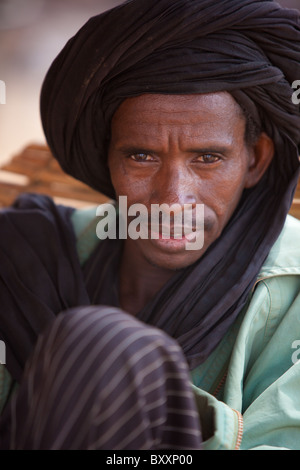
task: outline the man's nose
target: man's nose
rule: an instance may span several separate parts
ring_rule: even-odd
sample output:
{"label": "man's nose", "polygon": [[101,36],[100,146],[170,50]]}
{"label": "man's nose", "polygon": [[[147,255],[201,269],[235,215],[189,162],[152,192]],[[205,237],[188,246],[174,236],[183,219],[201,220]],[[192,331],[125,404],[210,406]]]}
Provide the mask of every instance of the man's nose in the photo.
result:
{"label": "man's nose", "polygon": [[151,203],[159,204],[176,205],[182,209],[185,204],[190,204],[194,207],[197,201],[195,184],[193,176],[190,170],[184,165],[175,164],[162,167],[156,177],[151,199]]}

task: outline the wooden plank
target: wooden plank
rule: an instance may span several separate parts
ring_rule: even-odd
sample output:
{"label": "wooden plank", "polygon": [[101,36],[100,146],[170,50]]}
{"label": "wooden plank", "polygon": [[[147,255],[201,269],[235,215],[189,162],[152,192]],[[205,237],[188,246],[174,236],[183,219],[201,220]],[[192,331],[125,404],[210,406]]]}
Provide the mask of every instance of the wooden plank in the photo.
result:
{"label": "wooden plank", "polygon": [[[2,166],[0,180],[0,203],[1,207],[11,204],[20,193],[25,192],[33,192],[50,196],[54,199],[61,199],[67,202],[68,200],[77,207],[81,207],[93,204],[97,205],[107,201],[107,197],[68,175],[63,172],[58,163],[53,157],[47,146],[41,145],[30,144],[21,153],[14,156],[11,161]],[[19,185],[14,184],[14,181],[11,182],[11,175],[18,175],[24,177],[24,182]],[[9,172],[10,178],[7,178],[10,182],[5,181],[5,172]]]}
{"label": "wooden plank", "polygon": [[291,215],[299,219],[300,221],[300,199],[296,199],[298,198],[294,199],[290,212],[289,211],[290,215]]}

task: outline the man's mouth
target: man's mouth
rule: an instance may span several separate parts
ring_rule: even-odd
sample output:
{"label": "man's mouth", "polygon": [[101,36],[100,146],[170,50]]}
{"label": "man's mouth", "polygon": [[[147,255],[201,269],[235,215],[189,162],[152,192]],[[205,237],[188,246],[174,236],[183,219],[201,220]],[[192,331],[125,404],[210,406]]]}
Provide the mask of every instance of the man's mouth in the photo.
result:
{"label": "man's mouth", "polygon": [[149,228],[149,238],[156,239],[184,240],[192,238],[196,232],[196,228],[189,226],[175,226],[151,225]]}

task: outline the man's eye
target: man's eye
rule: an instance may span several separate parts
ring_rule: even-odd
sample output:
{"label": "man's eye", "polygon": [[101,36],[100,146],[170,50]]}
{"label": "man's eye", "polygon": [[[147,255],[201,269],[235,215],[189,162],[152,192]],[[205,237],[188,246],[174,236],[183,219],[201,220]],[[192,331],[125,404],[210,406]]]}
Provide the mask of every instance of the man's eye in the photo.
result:
{"label": "man's eye", "polygon": [[200,155],[197,159],[197,161],[199,161],[203,163],[214,163],[218,162],[221,158],[218,156],[211,154],[202,154],[204,155]]}
{"label": "man's eye", "polygon": [[137,154],[132,154],[128,157],[131,159],[135,161],[140,162],[152,161],[152,156],[144,153],[139,153]]}

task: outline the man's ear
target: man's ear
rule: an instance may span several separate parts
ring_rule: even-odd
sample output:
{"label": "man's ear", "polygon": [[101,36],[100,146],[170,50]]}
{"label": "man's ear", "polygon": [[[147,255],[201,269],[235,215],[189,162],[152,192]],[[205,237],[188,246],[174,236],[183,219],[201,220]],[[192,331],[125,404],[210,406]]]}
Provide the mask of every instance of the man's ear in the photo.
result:
{"label": "man's ear", "polygon": [[250,188],[256,185],[260,180],[266,171],[270,164],[273,158],[274,154],[274,144],[271,138],[264,132],[260,134],[260,135],[256,143],[251,151],[251,155],[250,162],[246,179],[245,184],[245,188]]}

